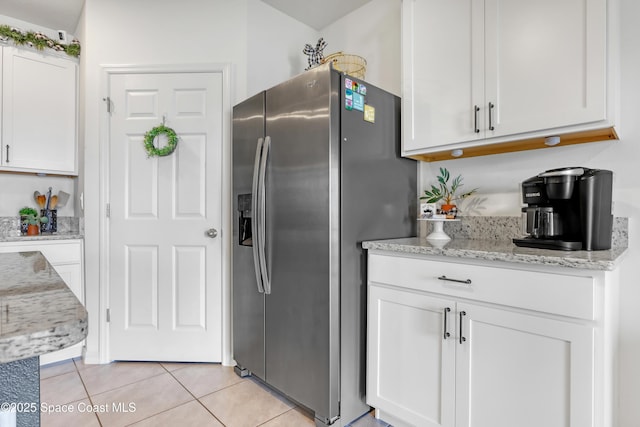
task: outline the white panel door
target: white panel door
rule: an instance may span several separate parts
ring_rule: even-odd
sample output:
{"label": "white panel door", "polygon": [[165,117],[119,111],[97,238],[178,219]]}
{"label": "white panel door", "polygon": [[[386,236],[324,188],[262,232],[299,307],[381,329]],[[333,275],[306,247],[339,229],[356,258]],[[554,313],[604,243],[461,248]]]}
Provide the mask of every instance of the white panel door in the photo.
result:
{"label": "white panel door", "polygon": [[368,300],[367,403],[375,408],[389,413],[416,426],[435,427],[453,427],[455,410],[455,315],[455,302],[414,293],[370,284]]}
{"label": "white panel door", "polygon": [[[222,202],[221,195],[223,127],[223,77],[221,72],[201,72],[197,73],[148,73],[112,74],[109,81],[111,102],[109,181],[110,214],[109,225],[110,257],[110,356],[112,360],[221,361],[222,318],[221,313],[222,239],[206,235],[210,229],[219,230],[222,222]],[[145,133],[164,121],[179,137],[177,148],[172,154],[162,157],[148,157],[142,141]],[[155,143],[161,147],[167,142],[162,135]]]}
{"label": "white panel door", "polygon": [[591,326],[468,304],[458,303],[458,317],[463,321],[459,331],[464,340],[456,347],[456,427],[580,427],[593,425],[593,401],[594,395],[593,358],[594,330]]}

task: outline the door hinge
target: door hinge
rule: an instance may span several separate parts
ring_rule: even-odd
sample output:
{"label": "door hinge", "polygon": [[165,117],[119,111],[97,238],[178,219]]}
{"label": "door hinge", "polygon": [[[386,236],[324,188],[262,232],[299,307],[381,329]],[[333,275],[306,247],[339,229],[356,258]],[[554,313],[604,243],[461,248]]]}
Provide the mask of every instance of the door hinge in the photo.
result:
{"label": "door hinge", "polygon": [[106,310],[106,320],[108,324],[110,321],[110,310],[108,307]]}
{"label": "door hinge", "polygon": [[110,203],[107,203],[106,206],[106,217],[109,218],[110,218]]}
{"label": "door hinge", "polygon": [[103,98],[103,101],[106,102],[107,108],[107,112],[110,113],[111,113],[111,101],[110,97],[107,97]]}

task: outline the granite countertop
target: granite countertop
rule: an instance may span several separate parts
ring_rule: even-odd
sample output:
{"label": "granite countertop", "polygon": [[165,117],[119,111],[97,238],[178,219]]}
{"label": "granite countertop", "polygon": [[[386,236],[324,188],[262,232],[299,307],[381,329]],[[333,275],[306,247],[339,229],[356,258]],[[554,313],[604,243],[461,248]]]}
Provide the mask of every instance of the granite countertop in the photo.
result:
{"label": "granite countertop", "polygon": [[29,236],[21,234],[20,230],[21,226],[19,216],[13,217],[0,217],[0,243],[5,242],[17,242],[47,240],[60,240],[83,239],[83,229],[84,231],[83,219],[76,217],[68,217],[62,216],[57,218],[57,231],[53,233],[49,232],[45,232],[35,236]]}
{"label": "granite countertop", "polygon": [[29,241],[52,240],[64,240],[83,239],[83,234],[76,232],[57,232],[55,233],[42,233],[38,235],[33,236],[21,235],[19,233],[11,234],[0,234],[0,243],[5,242],[20,242]]}
{"label": "granite countertop", "polygon": [[362,242],[363,249],[378,250],[395,252],[399,254],[413,254],[432,255],[464,259],[511,262],[516,263],[535,265],[544,265],[596,270],[612,270],[616,268],[627,247],[616,247],[609,250],[599,251],[564,251],[517,247],[511,240],[471,239],[461,239],[455,238],[449,241],[441,247],[432,244],[424,238],[407,238]]}
{"label": "granite countertop", "polygon": [[0,253],[0,364],[27,358],[66,348],[84,339],[87,334],[87,313],[84,307],[40,252],[19,252],[15,253]]}

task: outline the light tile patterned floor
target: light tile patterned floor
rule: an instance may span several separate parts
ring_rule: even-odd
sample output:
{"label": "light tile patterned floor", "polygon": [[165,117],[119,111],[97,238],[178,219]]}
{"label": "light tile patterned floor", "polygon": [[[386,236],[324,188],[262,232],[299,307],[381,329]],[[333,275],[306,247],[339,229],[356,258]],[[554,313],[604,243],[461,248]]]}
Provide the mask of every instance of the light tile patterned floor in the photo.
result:
{"label": "light tile patterned floor", "polygon": [[[41,427],[74,426],[90,427],[143,426],[171,426],[284,427],[295,427],[316,426],[311,418],[289,401],[252,378],[239,378],[230,367],[225,367],[217,364],[136,362],[119,362],[106,365],[86,365],[80,360],[63,362],[41,368],[41,406],[47,409],[41,413]],[[353,427],[379,427],[388,425],[370,416],[366,416],[353,423]]]}

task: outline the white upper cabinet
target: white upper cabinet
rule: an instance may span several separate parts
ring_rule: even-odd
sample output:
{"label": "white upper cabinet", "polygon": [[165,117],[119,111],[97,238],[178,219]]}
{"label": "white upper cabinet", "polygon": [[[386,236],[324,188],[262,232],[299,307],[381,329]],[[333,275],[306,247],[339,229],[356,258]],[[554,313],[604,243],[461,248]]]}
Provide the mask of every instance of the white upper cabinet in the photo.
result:
{"label": "white upper cabinet", "polygon": [[[486,137],[491,137],[606,120],[606,0],[535,0],[485,0],[485,18],[485,105],[481,106],[486,111],[484,127]],[[488,108],[489,102],[495,105],[492,113]]]}
{"label": "white upper cabinet", "polygon": [[613,126],[608,89],[609,66],[607,53],[607,0],[454,0],[403,0],[403,154],[409,156],[426,152],[518,140],[540,136],[552,136]]}
{"label": "white upper cabinet", "polygon": [[479,14],[474,9],[480,2],[473,0],[442,1],[438,0],[404,0],[402,16],[403,80],[402,88],[403,106],[403,151],[407,153],[454,142],[474,140],[482,136],[474,130],[480,125],[473,111],[474,102],[478,105],[484,98],[482,60],[482,28],[478,29],[474,24]]}
{"label": "white upper cabinet", "polygon": [[6,46],[3,49],[2,74],[2,151],[0,169],[5,170],[73,175],[77,175],[77,102],[78,68],[77,61],[34,51]]}

